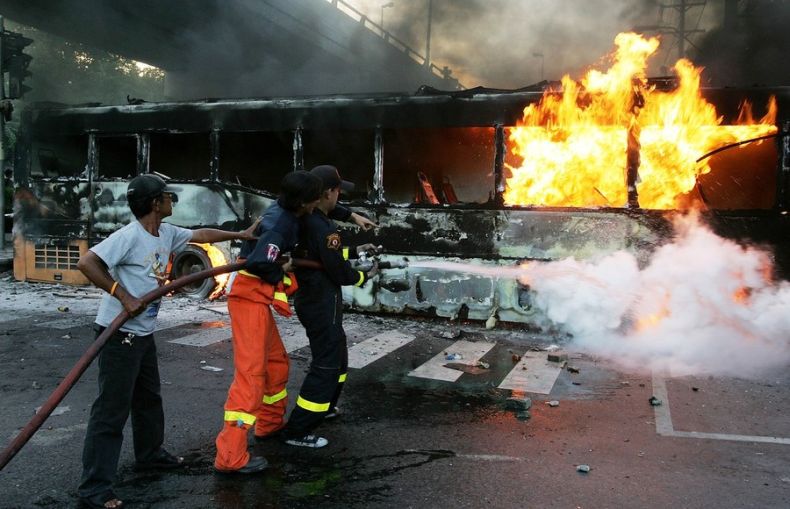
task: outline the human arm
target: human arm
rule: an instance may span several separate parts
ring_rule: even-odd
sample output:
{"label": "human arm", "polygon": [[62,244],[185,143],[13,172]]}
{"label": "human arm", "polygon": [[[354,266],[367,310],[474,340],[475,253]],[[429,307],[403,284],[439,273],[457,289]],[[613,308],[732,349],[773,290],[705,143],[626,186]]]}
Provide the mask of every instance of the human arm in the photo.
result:
{"label": "human arm", "polygon": [[261,220],[259,217],[252,225],[243,231],[235,232],[226,231],[208,228],[202,228],[193,231],[191,242],[198,243],[211,243],[229,240],[253,240],[256,238],[254,234],[255,230],[258,226]]}
{"label": "human arm", "polygon": [[120,301],[124,308],[131,316],[135,316],[142,312],[145,308],[144,302],[126,291],[127,290],[114,280],[110,274],[106,264],[94,251],[89,251],[80,257],[77,267],[95,286],[111,294]]}
{"label": "human arm", "polygon": [[367,231],[374,228],[378,226],[376,223],[364,216],[353,211],[349,219],[363,230]]}
{"label": "human arm", "polygon": [[331,219],[340,221],[353,223],[360,227],[366,231],[371,229],[377,226],[375,222],[372,221],[363,215],[353,211],[343,205],[337,204],[333,210],[329,213],[328,217]]}

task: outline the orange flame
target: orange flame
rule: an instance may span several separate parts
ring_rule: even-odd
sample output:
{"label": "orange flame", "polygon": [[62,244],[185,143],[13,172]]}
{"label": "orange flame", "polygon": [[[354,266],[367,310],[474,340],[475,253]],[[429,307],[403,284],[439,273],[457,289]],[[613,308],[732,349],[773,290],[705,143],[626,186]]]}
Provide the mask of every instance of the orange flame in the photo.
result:
{"label": "orange flame", "polygon": [[680,85],[673,91],[660,91],[648,84],[645,74],[648,59],[660,46],[657,38],[646,39],[636,33],[620,33],[615,40],[614,64],[605,72],[590,70],[578,84],[567,75],[562,77],[562,91],[546,91],[539,102],[525,107],[520,124],[508,130],[511,149],[521,166],[507,165],[511,172],[504,195],[505,203],[514,205],[574,206],[578,207],[623,206],[628,202],[625,173],[628,164],[629,138],[635,143],[639,161],[637,188],[639,203],[642,208],[659,209],[679,208],[682,195],[694,189],[698,177],[711,171],[707,158],[697,162],[700,157],[721,146],[775,133],[776,99],[770,98],[767,114],[756,123],[752,117],[750,104],[744,103],[737,125],[721,125],[723,119],[700,93],[701,70],[685,59],[678,60],[674,67]]}
{"label": "orange flame", "polygon": [[[195,244],[205,251],[211,263],[211,268],[224,265],[227,263],[226,258],[221,250],[211,244],[205,243],[207,244]],[[208,296],[208,300],[214,300],[223,294],[229,278],[229,274],[226,273],[215,276],[216,286],[212,293]]]}

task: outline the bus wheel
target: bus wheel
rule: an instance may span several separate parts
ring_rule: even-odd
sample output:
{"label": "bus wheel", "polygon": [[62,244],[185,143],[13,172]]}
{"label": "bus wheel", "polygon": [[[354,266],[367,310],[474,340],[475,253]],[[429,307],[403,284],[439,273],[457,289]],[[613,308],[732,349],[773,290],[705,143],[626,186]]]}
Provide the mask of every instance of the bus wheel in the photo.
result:
{"label": "bus wheel", "polygon": [[[173,279],[177,279],[181,277],[196,273],[212,267],[209,257],[203,249],[189,244],[185,249],[176,255],[172,265]],[[179,292],[184,294],[189,297],[197,299],[203,299],[209,296],[216,286],[216,281],[212,276],[201,281],[197,281],[181,288]]]}

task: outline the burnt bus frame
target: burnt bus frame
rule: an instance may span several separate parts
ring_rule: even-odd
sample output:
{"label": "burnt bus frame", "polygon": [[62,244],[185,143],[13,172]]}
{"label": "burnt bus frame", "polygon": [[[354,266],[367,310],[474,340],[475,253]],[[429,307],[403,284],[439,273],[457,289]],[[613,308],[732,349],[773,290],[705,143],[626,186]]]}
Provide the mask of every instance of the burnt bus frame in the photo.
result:
{"label": "burnt bus frame", "polygon": [[[216,190],[231,189],[243,205],[233,221],[184,223],[188,227],[211,226],[229,229],[248,225],[252,215],[275,198],[272,193],[220,181],[220,138],[223,132],[290,132],[293,137],[293,169],[304,169],[303,132],[313,129],[374,130],[374,179],[372,201],[350,203],[377,219],[383,226],[374,234],[364,234],[351,227],[346,232],[350,241],[387,243],[393,257],[439,257],[508,265],[525,259],[549,260],[563,256],[592,257],[623,247],[634,252],[642,261],[671,234],[667,212],[627,208],[597,208],[524,207],[503,205],[506,126],[518,125],[524,107],[542,98],[542,89],[513,92],[470,91],[409,96],[385,94],[286,99],[234,100],[162,103],[121,106],[32,107],[24,112],[15,169],[16,183],[30,187],[30,149],[35,135],[88,135],[87,171],[91,204],[95,204],[97,179],[97,137],[138,135],[137,172],[149,172],[151,133],[206,133],[211,149],[208,179],[181,182]],[[436,205],[387,203],[385,198],[382,133],[384,129],[478,127],[493,128],[495,140],[491,187],[494,198],[485,204]],[[756,105],[765,104],[771,95],[779,102],[779,123],[776,204],[772,210],[740,211],[711,211],[705,215],[714,230],[721,235],[774,248],[780,275],[788,274],[787,244],[778,233],[787,230],[787,213],[790,190],[790,89],[785,88],[709,89],[702,91],[725,118],[735,118],[744,97]],[[442,275],[407,270],[394,276],[409,279],[410,289],[406,295],[376,289],[372,291],[388,298],[357,296],[346,291],[347,300],[361,309],[419,312],[484,319],[495,314],[504,320],[529,321],[529,300],[520,286],[501,292],[496,285],[472,278],[471,288],[455,289],[470,298],[442,293],[436,283]],[[84,235],[92,245],[111,232],[111,228],[96,228],[91,219],[84,229],[67,229],[69,235]],[[578,252],[578,248],[591,242],[591,228],[598,238],[592,251]],[[61,178],[51,182],[67,182],[75,179]],[[503,306],[502,299],[516,300]]]}

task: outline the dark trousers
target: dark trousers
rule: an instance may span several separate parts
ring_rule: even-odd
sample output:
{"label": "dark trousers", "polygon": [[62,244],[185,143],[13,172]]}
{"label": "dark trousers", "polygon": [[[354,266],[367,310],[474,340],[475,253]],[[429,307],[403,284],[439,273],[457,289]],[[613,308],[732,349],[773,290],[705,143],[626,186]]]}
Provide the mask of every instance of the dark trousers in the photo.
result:
{"label": "dark trousers", "polygon": [[299,320],[305,328],[309,340],[312,357],[312,363],[300,390],[298,399],[285,430],[285,436],[294,438],[306,435],[318,426],[331,408],[336,405],[344,384],[339,381],[340,376],[346,374],[348,363],[347,339],[342,326],[342,295],[339,287],[313,289],[302,286],[295,296],[295,307]]}
{"label": "dark trousers", "polygon": [[[83,473],[78,492],[81,497],[88,497],[110,490],[115,477],[123,439],[123,428],[131,412],[135,458],[139,463],[153,459],[162,446],[164,433],[164,420],[156,348],[153,335],[134,337],[131,345],[122,344],[126,333],[115,333],[107,342],[98,356],[99,373],[98,378],[99,394],[92,406],[83,451]],[[97,326],[97,336],[104,329]]]}

